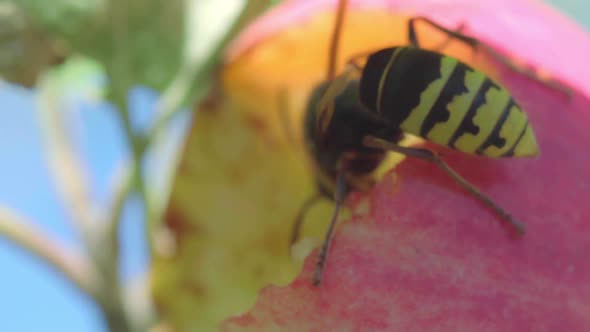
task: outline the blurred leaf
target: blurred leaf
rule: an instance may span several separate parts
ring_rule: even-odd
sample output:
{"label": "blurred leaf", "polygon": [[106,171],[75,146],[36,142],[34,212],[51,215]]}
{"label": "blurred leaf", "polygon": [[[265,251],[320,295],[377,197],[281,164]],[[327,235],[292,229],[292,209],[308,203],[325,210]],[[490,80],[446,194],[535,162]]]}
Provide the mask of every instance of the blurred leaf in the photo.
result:
{"label": "blurred leaf", "polygon": [[34,24],[26,14],[14,3],[8,0],[2,0],[0,3],[0,77],[8,81],[30,87],[34,85],[40,72],[49,67],[55,64],[61,63],[66,56],[68,52],[65,46],[54,39],[45,31]]}
{"label": "blurred leaf", "polygon": [[79,99],[92,100],[100,100],[105,97],[106,83],[105,73],[99,63],[88,58],[77,56],[71,56],[62,64],[54,68],[54,72],[52,74],[52,78],[58,89],[61,93],[67,97],[71,97]]}
{"label": "blurred leaf", "polygon": [[20,0],[18,4],[28,17],[32,18],[34,24],[56,39],[63,40],[66,46],[74,52],[83,54],[101,63],[111,78],[114,86],[125,90],[133,85],[144,85],[161,90],[171,81],[179,66],[184,39],[184,1],[174,0],[165,2],[154,0],[147,1],[141,0],[113,1],[89,0],[82,1],[62,0],[51,1],[35,0]]}

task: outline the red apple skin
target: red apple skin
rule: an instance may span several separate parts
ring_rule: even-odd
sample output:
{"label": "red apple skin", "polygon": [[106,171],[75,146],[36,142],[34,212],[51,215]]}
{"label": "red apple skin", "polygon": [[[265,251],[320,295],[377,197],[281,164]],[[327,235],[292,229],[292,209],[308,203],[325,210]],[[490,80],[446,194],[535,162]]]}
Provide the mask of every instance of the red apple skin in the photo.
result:
{"label": "red apple skin", "polygon": [[[364,198],[369,200],[371,209],[339,227],[332,246],[323,282],[318,288],[311,286],[310,279],[317,255],[310,255],[301,276],[287,288],[269,286],[261,292],[259,301],[249,314],[226,322],[225,331],[474,331],[590,331],[590,211],[586,205],[590,197],[589,165],[590,126],[587,115],[590,101],[582,96],[575,97],[569,104],[560,96],[535,83],[507,74],[508,84],[517,86],[530,114],[542,152],[538,159],[520,160],[491,160],[469,156],[447,150],[439,150],[453,167],[526,224],[526,234],[521,238],[511,237],[500,225],[496,216],[469,196],[434,166],[421,161],[406,160]],[[354,206],[362,198],[356,194],[349,203]]]}
{"label": "red apple skin", "polygon": [[[225,321],[223,331],[566,331],[590,331],[590,210],[587,204],[590,200],[590,101],[585,95],[589,86],[575,83],[590,80],[590,70],[579,54],[590,45],[587,36],[581,39],[581,45],[569,44],[559,50],[563,57],[573,57],[572,62],[560,61],[564,69],[553,74],[572,84],[572,98],[504,68],[499,68],[502,81],[529,114],[541,151],[539,158],[494,160],[470,156],[432,145],[453,168],[526,224],[526,234],[520,238],[511,237],[492,212],[471,197],[433,165],[419,160],[406,159],[369,193],[351,195],[347,203],[353,210],[353,217],[337,229],[321,286],[313,287],[310,281],[318,251],[310,255],[300,276],[287,287],[269,286],[262,290],[258,301],[249,313]],[[547,63],[556,68],[551,54],[540,54],[523,51],[516,54],[539,64]],[[545,24],[555,24],[564,31],[570,28],[563,20],[550,18]],[[522,6],[538,6],[530,1],[514,1]],[[533,18],[526,22],[536,22],[540,16],[533,11]],[[561,37],[566,39],[578,36],[573,33]],[[504,47],[512,50],[510,40]],[[571,78],[576,69],[579,77]],[[547,37],[556,41],[559,35]]]}

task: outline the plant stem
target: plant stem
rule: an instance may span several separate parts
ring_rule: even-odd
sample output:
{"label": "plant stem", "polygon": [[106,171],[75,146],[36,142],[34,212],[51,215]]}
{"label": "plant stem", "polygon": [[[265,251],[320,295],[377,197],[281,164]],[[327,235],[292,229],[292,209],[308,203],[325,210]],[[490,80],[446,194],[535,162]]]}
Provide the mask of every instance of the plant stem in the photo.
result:
{"label": "plant stem", "polygon": [[17,246],[44,262],[73,284],[81,291],[91,297],[97,297],[99,293],[99,286],[100,281],[96,279],[97,273],[88,257],[76,253],[53,240],[53,236],[42,230],[33,222],[27,218],[16,213],[7,208],[0,206],[0,235]]}

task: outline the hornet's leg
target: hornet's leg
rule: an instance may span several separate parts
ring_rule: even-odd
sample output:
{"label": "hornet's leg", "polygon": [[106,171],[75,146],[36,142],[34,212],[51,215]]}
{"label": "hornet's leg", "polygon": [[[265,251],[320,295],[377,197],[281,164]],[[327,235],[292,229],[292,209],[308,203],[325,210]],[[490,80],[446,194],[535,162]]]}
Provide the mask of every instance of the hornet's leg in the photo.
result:
{"label": "hornet's leg", "polygon": [[349,64],[341,75],[339,75],[333,80],[331,82],[317,105],[319,110],[317,113],[317,125],[316,136],[319,142],[320,141],[327,129],[331,121],[334,111],[334,101],[336,97],[342,93],[351,79],[359,70],[359,65],[355,62],[349,62]]}
{"label": "hornet's leg", "polygon": [[[441,52],[453,41],[453,37],[452,36],[448,36],[446,40],[442,42],[437,46],[433,48],[434,51]],[[462,22],[459,26],[454,32],[460,34],[462,33],[465,27],[465,24],[463,23]]]}
{"label": "hornet's leg", "polygon": [[[336,71],[340,42],[340,38],[344,22],[348,1],[346,0],[340,0],[337,5],[335,22],[330,41],[330,46],[328,54],[328,65],[326,77],[326,81],[333,82],[339,81],[336,77]],[[317,106],[321,107],[317,115],[316,137],[319,139],[323,136],[329,125],[334,111],[334,98],[337,94],[328,95],[331,89],[333,84],[331,84],[323,98],[321,103]]]}
{"label": "hornet's leg", "polygon": [[408,37],[410,44],[416,47],[420,47],[416,31],[416,22],[420,21],[446,34],[450,37],[466,44],[473,48],[474,50],[481,49],[491,56],[496,60],[510,68],[512,70],[526,76],[531,79],[535,80],[550,88],[560,91],[569,97],[572,95],[572,91],[567,87],[559,83],[544,77],[541,77],[534,69],[524,67],[511,60],[498,52],[495,49],[473,37],[464,34],[458,31],[453,31],[425,17],[412,17],[408,23]]}
{"label": "hornet's leg", "polygon": [[395,152],[403,154],[407,156],[413,157],[432,162],[435,164],[455,181],[465,189],[473,196],[493,210],[507,225],[519,235],[524,234],[525,230],[524,225],[503,209],[490,198],[484,194],[477,188],[462,177],[443,161],[440,157],[430,150],[418,148],[404,147],[397,145],[386,140],[371,136],[366,136],[363,141],[363,144],[368,147],[376,148]]}
{"label": "hornet's leg", "polygon": [[304,218],[304,217],[308,210],[322,198],[322,196],[318,191],[314,195],[309,197],[302,205],[294,221],[289,244],[289,249],[298,241],[301,233],[301,228]]}
{"label": "hornet's leg", "polygon": [[312,285],[317,286],[321,283],[323,270],[325,269],[326,262],[332,239],[335,226],[343,203],[348,191],[344,172],[340,169],[336,181],[336,188],[334,194],[335,208],[327,231],[326,232],[324,241],[320,250],[315,270],[312,279]]}

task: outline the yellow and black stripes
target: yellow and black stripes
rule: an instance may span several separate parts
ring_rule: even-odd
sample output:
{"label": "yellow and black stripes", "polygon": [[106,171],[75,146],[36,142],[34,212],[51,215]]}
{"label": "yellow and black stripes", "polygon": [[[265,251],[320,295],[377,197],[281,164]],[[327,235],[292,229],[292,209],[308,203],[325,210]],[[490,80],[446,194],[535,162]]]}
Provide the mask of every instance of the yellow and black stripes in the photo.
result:
{"label": "yellow and black stripes", "polygon": [[455,59],[431,51],[410,47],[397,47],[382,50],[370,56],[361,76],[360,93],[361,102],[368,108],[377,113],[391,125],[409,133],[423,137],[435,143],[448,146],[463,152],[493,157],[534,156],[538,151],[534,135],[525,114],[507,91],[482,73]]}
{"label": "yellow and black stripes", "polygon": [[[438,98],[439,102],[436,108],[444,110],[444,112],[433,113],[447,115],[444,117],[440,115],[436,118],[441,119],[432,126],[427,128],[423,127],[423,136],[444,145],[453,146],[452,144],[458,137],[458,132],[471,132],[475,133],[477,129],[469,126],[469,122],[465,122],[465,118],[470,116],[476,109],[473,105],[478,104],[478,92],[486,81],[485,77],[469,70],[466,66],[457,66],[455,71],[462,76],[457,75],[456,82],[456,86],[446,90],[447,94],[446,98]],[[451,89],[455,89],[459,94],[453,94]],[[466,89],[468,85],[471,89]]]}

